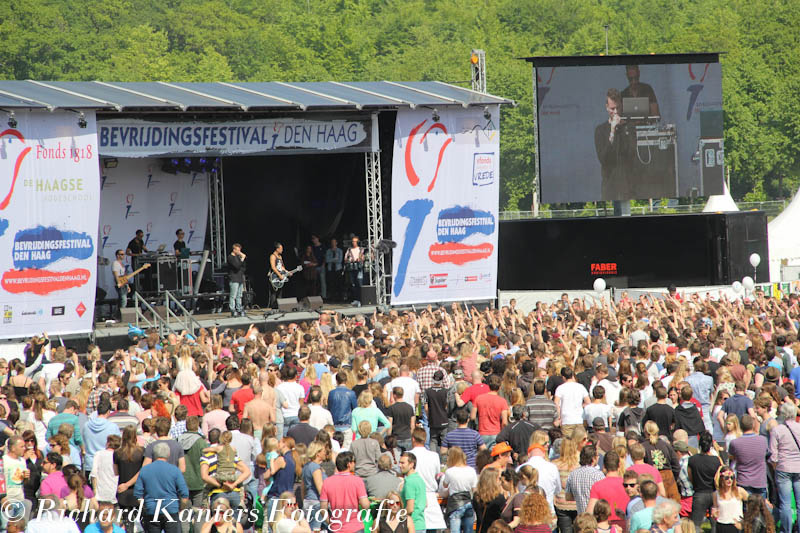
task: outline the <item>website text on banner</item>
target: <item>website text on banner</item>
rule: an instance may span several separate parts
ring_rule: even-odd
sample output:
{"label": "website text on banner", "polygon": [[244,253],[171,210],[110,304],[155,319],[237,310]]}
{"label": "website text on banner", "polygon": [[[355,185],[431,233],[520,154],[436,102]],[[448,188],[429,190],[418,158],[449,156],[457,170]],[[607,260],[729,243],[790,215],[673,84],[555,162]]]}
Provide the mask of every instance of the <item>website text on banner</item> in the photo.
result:
{"label": "website text on banner", "polygon": [[397,242],[393,257],[392,304],[398,304],[495,299],[497,283],[497,244],[499,193],[499,106],[488,106],[486,114],[483,108],[464,109],[460,107],[439,109],[439,121],[434,121],[431,111],[423,109],[398,111],[396,123],[392,175],[392,240]]}
{"label": "website text on banner", "polygon": [[3,313],[0,338],[24,337],[43,332],[65,334],[91,331],[96,287],[96,239],[99,211],[99,178],[95,113],[85,112],[86,128],[79,128],[76,114],[17,111],[17,127],[5,129],[0,133],[0,260],[0,303]]}
{"label": "website text on banner", "polygon": [[[161,169],[162,161],[157,158],[120,158],[116,168],[101,168],[101,207],[98,255],[108,260],[98,273],[99,286],[106,290],[109,298],[117,296],[111,267],[117,249],[125,250],[130,240],[134,238],[136,231],[140,229],[144,232],[144,246],[151,252],[156,251],[163,244],[167,253],[174,254],[174,244],[177,239],[176,230],[183,229],[185,245],[193,252],[202,251],[204,247],[208,210],[208,174],[204,172],[168,173]],[[132,271],[130,257],[125,256],[127,272]]]}

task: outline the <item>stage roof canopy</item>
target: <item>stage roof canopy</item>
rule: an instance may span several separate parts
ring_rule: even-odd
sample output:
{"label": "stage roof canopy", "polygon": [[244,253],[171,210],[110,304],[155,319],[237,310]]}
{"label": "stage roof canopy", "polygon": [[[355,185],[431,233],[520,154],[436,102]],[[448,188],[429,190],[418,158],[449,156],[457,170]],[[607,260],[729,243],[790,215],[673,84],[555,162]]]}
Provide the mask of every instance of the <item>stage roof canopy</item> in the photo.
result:
{"label": "stage roof canopy", "polygon": [[497,104],[514,104],[511,100],[436,81],[420,82],[300,82],[296,83],[274,82],[211,83],[135,82],[6,81],[0,82],[0,109],[88,109],[103,111],[129,112],[223,111],[238,112],[257,111],[352,110],[428,106],[460,105],[464,107]]}

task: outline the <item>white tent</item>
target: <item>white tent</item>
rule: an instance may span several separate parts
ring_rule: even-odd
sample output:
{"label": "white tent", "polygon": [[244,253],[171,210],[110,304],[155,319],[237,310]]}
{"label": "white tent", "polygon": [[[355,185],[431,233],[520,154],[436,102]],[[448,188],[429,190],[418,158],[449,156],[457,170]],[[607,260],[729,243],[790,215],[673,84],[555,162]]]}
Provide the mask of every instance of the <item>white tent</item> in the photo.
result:
{"label": "white tent", "polygon": [[708,200],[702,212],[726,212],[739,211],[739,210],[729,192],[727,185],[723,181],[723,194],[719,195],[713,195],[709,196]]}
{"label": "white tent", "polygon": [[781,281],[781,261],[785,259],[788,265],[800,265],[800,233],[798,229],[800,225],[800,190],[798,190],[790,204],[774,219],[768,225],[768,236],[770,281],[775,282]]}

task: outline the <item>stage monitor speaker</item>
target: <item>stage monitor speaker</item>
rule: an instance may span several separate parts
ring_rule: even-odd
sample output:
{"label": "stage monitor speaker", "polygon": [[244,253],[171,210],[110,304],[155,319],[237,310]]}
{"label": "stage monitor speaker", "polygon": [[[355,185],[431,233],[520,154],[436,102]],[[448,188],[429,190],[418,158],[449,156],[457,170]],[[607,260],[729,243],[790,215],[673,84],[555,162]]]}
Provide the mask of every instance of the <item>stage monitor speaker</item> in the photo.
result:
{"label": "stage monitor speaker", "polygon": [[377,305],[377,301],[376,286],[372,285],[365,285],[361,286],[360,301],[362,305]]}
{"label": "stage monitor speaker", "polygon": [[277,301],[279,310],[285,312],[289,312],[298,310],[298,302],[296,298],[278,298]]}
{"label": "stage monitor speaker", "polygon": [[121,308],[121,323],[126,324],[136,324],[136,308]]}
{"label": "stage monitor speaker", "polygon": [[302,303],[304,308],[312,310],[320,310],[323,305],[323,299],[319,296],[308,296],[302,299]]}

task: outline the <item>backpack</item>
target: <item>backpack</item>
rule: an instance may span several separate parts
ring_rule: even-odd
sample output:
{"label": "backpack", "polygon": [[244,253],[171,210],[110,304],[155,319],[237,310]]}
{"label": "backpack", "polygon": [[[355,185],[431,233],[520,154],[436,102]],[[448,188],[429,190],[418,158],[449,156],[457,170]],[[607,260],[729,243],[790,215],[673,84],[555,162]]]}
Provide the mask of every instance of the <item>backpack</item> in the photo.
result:
{"label": "backpack", "polygon": [[222,450],[217,453],[217,467],[215,473],[215,479],[221,483],[235,481],[238,476],[235,462],[236,452],[230,445],[226,445]]}

